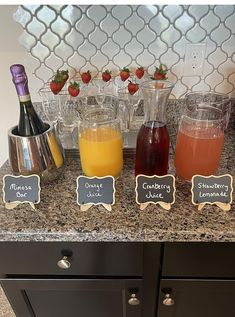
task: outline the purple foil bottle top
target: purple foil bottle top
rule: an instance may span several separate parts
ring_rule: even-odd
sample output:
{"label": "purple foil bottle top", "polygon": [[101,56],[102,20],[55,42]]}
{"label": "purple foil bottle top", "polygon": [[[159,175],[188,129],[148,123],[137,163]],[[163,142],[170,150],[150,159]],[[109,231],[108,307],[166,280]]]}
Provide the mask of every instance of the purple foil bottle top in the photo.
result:
{"label": "purple foil bottle top", "polygon": [[12,75],[12,80],[15,85],[17,92],[18,95],[21,96],[29,95],[28,85],[28,81],[24,66],[20,64],[15,64],[10,67],[10,68]]}

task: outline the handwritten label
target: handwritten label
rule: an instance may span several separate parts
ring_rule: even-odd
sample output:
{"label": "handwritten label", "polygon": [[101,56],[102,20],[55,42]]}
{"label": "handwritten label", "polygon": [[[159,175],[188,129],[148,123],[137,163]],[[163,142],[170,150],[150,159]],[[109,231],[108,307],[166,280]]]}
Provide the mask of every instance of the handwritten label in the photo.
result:
{"label": "handwritten label", "polygon": [[170,205],[175,202],[175,177],[169,174],[164,176],[159,176],[153,175],[155,176],[138,175],[136,178],[136,189],[135,187],[136,195],[136,202],[139,204],[144,204],[148,203],[159,204],[166,209],[170,209]]}
{"label": "handwritten label", "polygon": [[38,204],[40,201],[40,190],[41,192],[40,184],[40,180],[39,176],[34,174],[34,175],[27,176],[19,175],[21,176],[5,175],[3,178],[3,200],[5,204],[10,204],[14,203],[17,205],[20,203],[27,203]]}
{"label": "handwritten label", "polygon": [[100,177],[91,177],[79,176],[77,179],[77,201],[78,205],[87,205],[85,204],[98,205],[100,204],[105,205],[113,205],[115,202],[115,180],[112,176]]}
{"label": "handwritten label", "polygon": [[232,195],[233,189],[232,184],[233,180],[231,175],[226,174],[219,176],[207,176],[197,175],[193,176],[192,181],[192,186],[191,190],[192,194],[192,203],[196,205],[203,204],[203,205],[208,204],[215,204],[220,206],[218,207],[223,207],[223,205],[232,204]]}

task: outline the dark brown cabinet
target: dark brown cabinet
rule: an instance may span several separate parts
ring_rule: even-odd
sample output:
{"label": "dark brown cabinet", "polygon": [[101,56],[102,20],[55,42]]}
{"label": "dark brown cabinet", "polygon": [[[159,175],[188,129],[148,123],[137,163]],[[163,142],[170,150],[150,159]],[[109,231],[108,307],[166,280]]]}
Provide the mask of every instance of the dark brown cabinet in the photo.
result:
{"label": "dark brown cabinet", "polygon": [[88,317],[141,317],[142,297],[142,279],[101,279],[54,279],[50,280],[46,279],[9,279],[2,281],[2,285],[6,292],[15,310],[16,316],[29,317],[50,317],[54,316],[59,317],[71,317],[75,316]]}
{"label": "dark brown cabinet", "polygon": [[219,317],[223,316],[230,317],[235,317],[235,303],[234,299],[235,293],[235,243],[165,243],[164,248],[163,263],[161,275],[160,288],[158,302],[158,312],[157,317]]}
{"label": "dark brown cabinet", "polygon": [[[76,242],[72,243],[60,242],[51,243],[39,242],[35,243],[3,242],[0,246],[0,282],[15,312],[17,317],[117,317],[224,317],[235,317],[235,243],[133,243]],[[66,256],[67,269],[62,269],[57,263]]]}
{"label": "dark brown cabinet", "polygon": [[[159,280],[161,244],[125,243],[68,243],[64,242],[54,243],[45,243],[41,242],[33,243],[0,243],[0,252],[1,260],[0,264],[1,284],[15,312],[17,317],[96,317],[155,317],[157,292],[157,285]],[[64,258],[67,262],[67,268],[62,269],[59,264]]]}
{"label": "dark brown cabinet", "polygon": [[[158,317],[211,317],[219,317],[223,316],[230,317],[235,317],[235,303],[234,299],[235,293],[235,280],[199,280],[191,279],[183,280],[162,279],[160,285],[160,291],[158,307]],[[168,290],[169,298],[166,294],[166,290]],[[165,301],[166,297],[171,300]]]}

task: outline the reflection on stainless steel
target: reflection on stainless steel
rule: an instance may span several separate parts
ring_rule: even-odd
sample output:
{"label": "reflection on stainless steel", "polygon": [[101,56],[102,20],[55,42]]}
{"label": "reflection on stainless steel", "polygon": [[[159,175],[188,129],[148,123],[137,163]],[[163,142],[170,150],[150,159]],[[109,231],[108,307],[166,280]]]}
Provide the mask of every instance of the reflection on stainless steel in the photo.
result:
{"label": "reflection on stainless steel", "polygon": [[59,177],[63,169],[65,159],[64,152],[58,137],[57,136],[53,125],[49,125],[48,130],[43,133],[39,135],[27,137],[22,137],[17,135],[17,127],[11,128],[8,133],[9,149],[9,159],[12,171],[14,175],[28,175],[35,174],[39,175],[43,183],[47,183]]}

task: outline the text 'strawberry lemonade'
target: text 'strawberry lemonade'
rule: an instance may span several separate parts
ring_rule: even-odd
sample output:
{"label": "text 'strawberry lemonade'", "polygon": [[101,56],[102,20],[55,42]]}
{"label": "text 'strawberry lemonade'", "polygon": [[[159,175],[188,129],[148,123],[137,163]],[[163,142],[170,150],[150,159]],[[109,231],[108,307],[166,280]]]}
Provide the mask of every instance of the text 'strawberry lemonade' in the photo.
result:
{"label": "text 'strawberry lemonade'", "polygon": [[123,166],[122,143],[122,136],[120,130],[119,120],[114,118],[113,114],[110,111],[110,109],[100,108],[88,112],[88,114],[80,124],[79,141],[79,145],[81,164],[83,173],[87,176],[96,176],[101,177],[109,175],[117,178],[120,174]]}
{"label": "text 'strawberry lemonade'", "polygon": [[191,180],[192,177],[197,174],[207,176],[215,174],[219,166],[219,164],[224,142],[224,130],[228,123],[229,99],[227,95],[212,93],[193,92],[185,96],[187,107],[185,113],[181,118],[178,135],[177,134],[176,148],[174,160],[177,176],[182,179],[187,180]]}

